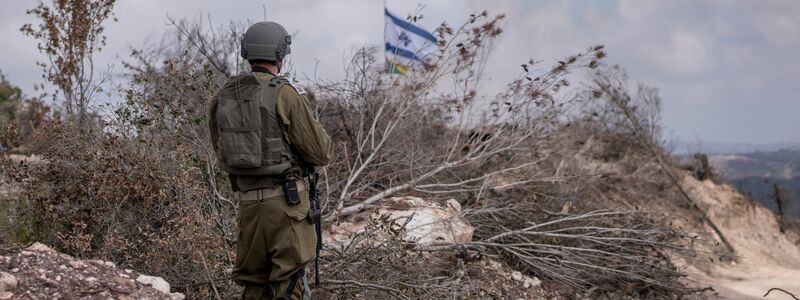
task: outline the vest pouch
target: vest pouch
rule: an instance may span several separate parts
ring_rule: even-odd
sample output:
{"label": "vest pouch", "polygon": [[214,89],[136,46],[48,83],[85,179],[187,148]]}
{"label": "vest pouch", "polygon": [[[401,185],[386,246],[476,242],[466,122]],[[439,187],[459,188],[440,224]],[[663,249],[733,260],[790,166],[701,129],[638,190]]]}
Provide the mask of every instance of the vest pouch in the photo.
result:
{"label": "vest pouch", "polygon": [[247,93],[241,100],[221,98],[218,105],[217,114],[217,123],[219,127],[218,155],[227,167],[237,169],[250,169],[262,167],[262,159],[263,153],[260,102],[252,99],[258,99]]}
{"label": "vest pouch", "polygon": [[267,137],[262,141],[264,142],[263,157],[263,164],[268,165],[278,164],[285,161],[285,156],[287,156],[283,140],[282,138],[271,138]]}
{"label": "vest pouch", "polygon": [[260,132],[259,128],[232,128],[223,130],[220,136],[220,147],[224,161],[229,167],[246,169],[249,168],[256,168],[261,166],[262,150]]}

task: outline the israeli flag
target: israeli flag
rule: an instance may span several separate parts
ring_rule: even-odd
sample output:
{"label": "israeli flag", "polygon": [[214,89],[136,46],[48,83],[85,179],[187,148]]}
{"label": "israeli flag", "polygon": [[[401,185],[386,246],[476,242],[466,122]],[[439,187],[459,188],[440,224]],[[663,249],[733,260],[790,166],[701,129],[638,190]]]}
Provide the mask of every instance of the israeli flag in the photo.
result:
{"label": "israeli flag", "polygon": [[416,65],[425,65],[430,63],[437,46],[437,38],[431,33],[410,22],[398,17],[385,8],[385,54],[387,65],[387,70],[391,73],[405,74]]}

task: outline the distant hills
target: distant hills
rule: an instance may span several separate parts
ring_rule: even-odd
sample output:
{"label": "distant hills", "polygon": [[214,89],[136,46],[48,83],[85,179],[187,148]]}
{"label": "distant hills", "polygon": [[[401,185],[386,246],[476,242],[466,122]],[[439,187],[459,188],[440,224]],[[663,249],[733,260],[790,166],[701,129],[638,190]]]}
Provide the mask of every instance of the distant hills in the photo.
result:
{"label": "distant hills", "polygon": [[714,142],[689,142],[680,140],[669,143],[669,148],[671,148],[676,155],[683,155],[697,153],[705,153],[710,155],[725,154],[746,154],[758,152],[772,152],[792,149],[800,151],[800,143],[736,143]]}
{"label": "distant hills", "polygon": [[[720,178],[736,186],[741,192],[750,196],[772,210],[777,212],[777,204],[773,197],[773,186],[776,185],[788,191],[792,198],[791,205],[786,209],[788,214],[795,217],[800,217],[800,147],[793,146],[773,151],[764,151],[763,144],[761,150],[752,152],[720,154],[709,154],[709,159],[711,164]],[[728,151],[734,150],[728,147]]]}

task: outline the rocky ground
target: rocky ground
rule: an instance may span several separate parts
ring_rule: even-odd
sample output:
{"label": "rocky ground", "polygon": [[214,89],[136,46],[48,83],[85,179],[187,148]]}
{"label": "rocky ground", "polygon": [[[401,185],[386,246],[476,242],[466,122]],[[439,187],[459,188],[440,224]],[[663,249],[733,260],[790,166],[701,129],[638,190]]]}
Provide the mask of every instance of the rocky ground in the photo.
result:
{"label": "rocky ground", "polygon": [[170,293],[170,285],[163,278],[143,275],[131,270],[118,269],[113,263],[96,260],[79,260],[65,254],[59,253],[42,244],[36,243],[12,256],[0,256],[0,299],[121,299],[179,300],[185,298],[181,293]]}

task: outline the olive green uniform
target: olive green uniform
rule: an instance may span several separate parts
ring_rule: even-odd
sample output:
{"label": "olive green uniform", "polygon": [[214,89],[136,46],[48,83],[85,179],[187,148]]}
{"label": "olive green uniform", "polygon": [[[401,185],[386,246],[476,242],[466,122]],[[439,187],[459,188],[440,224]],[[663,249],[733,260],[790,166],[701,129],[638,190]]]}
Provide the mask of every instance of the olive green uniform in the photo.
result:
{"label": "olive green uniform", "polygon": [[[284,179],[275,177],[254,175],[230,175],[231,185],[239,201],[238,238],[237,252],[233,275],[234,281],[245,287],[243,299],[277,299],[285,293],[290,283],[291,277],[315,257],[316,243],[316,235],[313,224],[306,219],[310,206],[309,194],[305,180],[299,179],[297,184],[300,197],[300,204],[293,206],[288,205],[281,185]],[[294,154],[303,162],[319,166],[327,165],[331,156],[331,140],[319,122],[314,118],[314,114],[308,99],[299,93],[297,89],[287,84],[279,88],[275,110],[282,134]],[[210,105],[209,124],[212,141],[216,141],[219,135],[216,118],[217,100],[213,97]],[[295,287],[292,299],[299,299],[305,282],[299,280]],[[260,81],[269,82],[274,76],[267,73],[254,73]]]}

